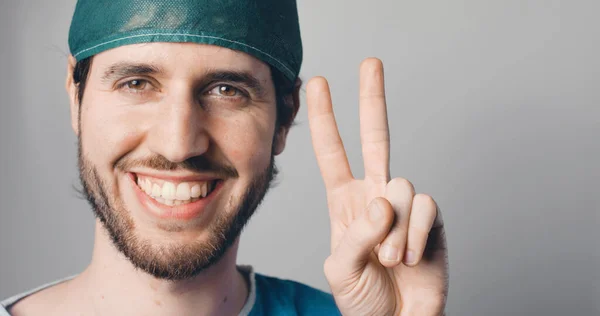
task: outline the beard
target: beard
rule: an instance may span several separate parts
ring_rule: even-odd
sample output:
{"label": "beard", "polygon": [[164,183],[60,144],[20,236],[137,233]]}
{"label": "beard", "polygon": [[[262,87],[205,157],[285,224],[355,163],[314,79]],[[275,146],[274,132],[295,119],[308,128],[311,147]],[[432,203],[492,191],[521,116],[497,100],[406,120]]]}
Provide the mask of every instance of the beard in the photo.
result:
{"label": "beard", "polygon": [[[219,261],[239,236],[247,223],[265,196],[278,172],[272,154],[268,167],[254,177],[242,196],[237,199],[233,199],[219,210],[215,210],[215,216],[207,228],[209,237],[205,240],[179,244],[158,245],[136,234],[134,221],[118,193],[108,194],[114,191],[99,175],[95,166],[86,158],[82,148],[81,138],[78,143],[78,163],[83,195],[90,205],[96,217],[106,230],[114,245],[135,267],[159,279],[176,281],[192,278]],[[132,166],[144,166],[159,170],[190,170],[196,172],[211,172],[231,178],[237,177],[237,172],[234,168],[222,165],[203,156],[193,157],[181,163],[173,163],[161,156],[156,156],[141,160],[129,161],[121,159],[114,166],[123,172]]]}

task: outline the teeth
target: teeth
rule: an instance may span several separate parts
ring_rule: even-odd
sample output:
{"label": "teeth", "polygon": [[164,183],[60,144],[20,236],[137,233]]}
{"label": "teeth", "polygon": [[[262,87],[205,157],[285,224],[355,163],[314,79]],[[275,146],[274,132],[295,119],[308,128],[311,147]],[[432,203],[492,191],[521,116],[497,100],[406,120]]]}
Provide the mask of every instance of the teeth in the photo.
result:
{"label": "teeth", "polygon": [[185,183],[180,183],[177,187],[176,195],[175,196],[177,200],[185,201],[190,199],[191,195],[191,191],[189,183],[183,182]]}
{"label": "teeth", "polygon": [[192,198],[197,198],[201,196],[201,186],[199,184],[195,184],[191,189],[191,194],[190,194]]}
{"label": "teeth", "polygon": [[162,190],[161,187],[156,184],[153,184],[152,189],[151,195],[154,197],[160,197],[161,195]]}
{"label": "teeth", "polygon": [[150,180],[146,179],[143,183],[144,183],[144,187],[143,188],[146,194],[151,195],[152,191],[152,182],[151,184]]}
{"label": "teeth", "polygon": [[174,200],[175,198],[176,188],[174,184],[170,182],[165,182],[163,185],[161,195],[164,199]]}
{"label": "teeth", "polygon": [[201,195],[203,198],[207,196],[207,192],[208,190],[207,185],[208,187],[208,182],[206,182],[201,186],[202,188],[202,193]]}
{"label": "teeth", "polygon": [[166,181],[157,181],[160,183],[162,182],[162,186],[156,183],[153,183],[149,178],[143,177],[137,177],[137,183],[141,190],[159,202],[168,206],[187,204],[198,200],[207,196],[214,188],[213,181],[197,182],[196,183],[184,182],[177,184]]}

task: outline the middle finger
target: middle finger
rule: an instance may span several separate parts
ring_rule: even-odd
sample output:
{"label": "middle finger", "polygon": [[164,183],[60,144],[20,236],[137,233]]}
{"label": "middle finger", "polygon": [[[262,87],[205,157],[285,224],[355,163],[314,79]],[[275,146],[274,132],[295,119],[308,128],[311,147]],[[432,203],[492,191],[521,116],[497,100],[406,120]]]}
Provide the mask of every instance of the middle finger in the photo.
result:
{"label": "middle finger", "polygon": [[360,72],[360,103],[359,107],[360,117],[360,130],[365,173],[365,178],[377,183],[387,183],[389,179],[389,132],[385,97],[383,65],[379,59],[373,58],[368,58],[361,63]]}

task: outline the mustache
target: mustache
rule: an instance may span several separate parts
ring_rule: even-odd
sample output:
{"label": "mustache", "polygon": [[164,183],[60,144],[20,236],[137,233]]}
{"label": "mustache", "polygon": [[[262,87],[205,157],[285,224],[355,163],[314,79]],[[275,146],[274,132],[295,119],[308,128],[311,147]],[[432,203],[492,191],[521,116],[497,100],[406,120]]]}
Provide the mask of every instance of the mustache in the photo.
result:
{"label": "mustache", "polygon": [[168,171],[185,170],[195,172],[204,172],[214,174],[218,177],[227,178],[237,178],[239,175],[236,169],[229,165],[224,164],[215,160],[212,160],[205,156],[195,156],[178,163],[173,162],[159,155],[149,157],[132,159],[124,158],[118,160],[114,167],[124,171],[134,168],[144,167],[157,170]]}

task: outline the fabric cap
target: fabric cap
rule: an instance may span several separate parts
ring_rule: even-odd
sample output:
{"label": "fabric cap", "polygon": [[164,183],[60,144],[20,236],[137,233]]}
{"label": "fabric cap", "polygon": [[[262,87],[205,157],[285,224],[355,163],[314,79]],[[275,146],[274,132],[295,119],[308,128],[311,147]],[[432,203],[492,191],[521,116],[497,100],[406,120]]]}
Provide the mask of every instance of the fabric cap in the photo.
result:
{"label": "fabric cap", "polygon": [[69,32],[69,45],[71,53],[78,61],[110,49],[129,44],[156,42],[191,42],[216,45],[248,53],[279,70],[287,78],[293,82],[298,75],[302,60],[302,46],[296,4],[296,0],[78,0]]}

